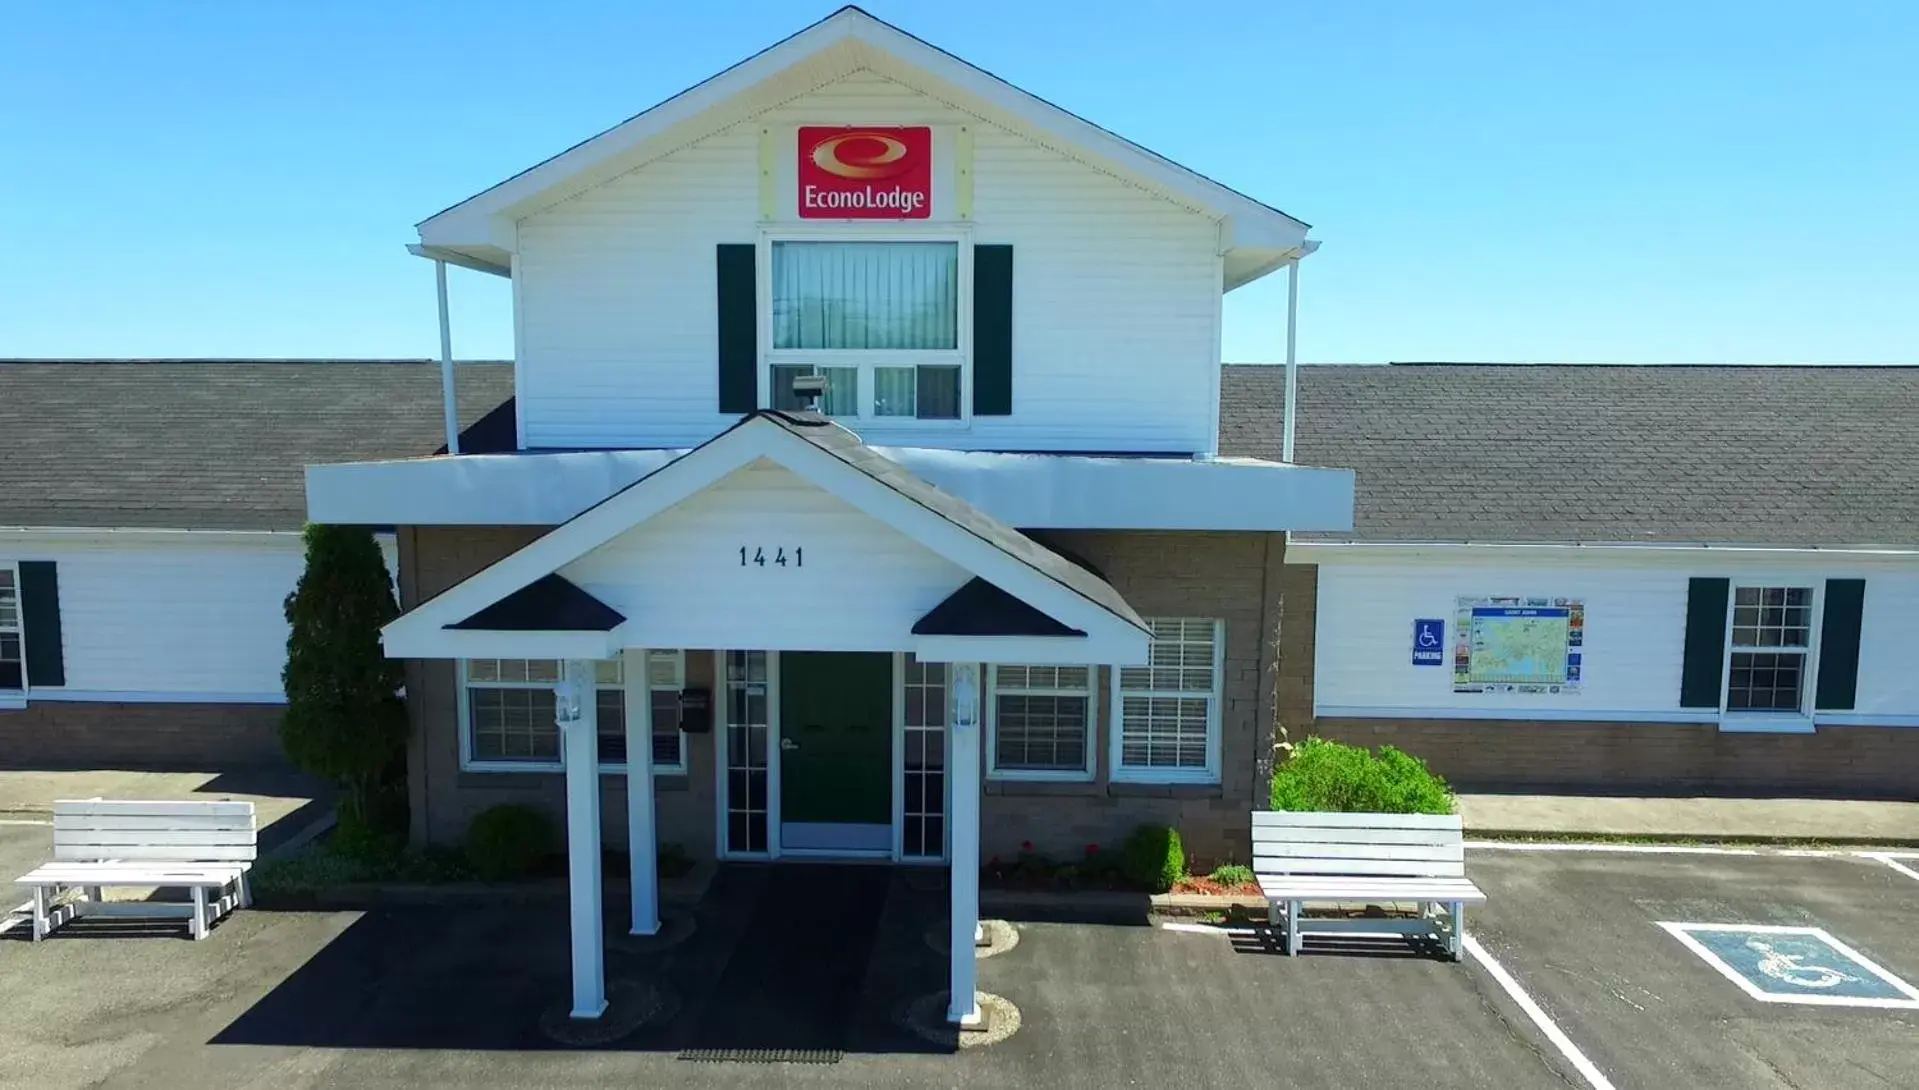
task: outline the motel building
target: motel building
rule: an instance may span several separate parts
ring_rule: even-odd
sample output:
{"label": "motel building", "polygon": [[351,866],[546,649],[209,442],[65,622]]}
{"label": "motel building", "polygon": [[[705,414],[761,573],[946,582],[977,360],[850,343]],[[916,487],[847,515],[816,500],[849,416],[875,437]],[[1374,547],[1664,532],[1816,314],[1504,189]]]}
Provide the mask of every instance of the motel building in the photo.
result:
{"label": "motel building", "polygon": [[1262,805],[1276,718],[1280,590],[1287,532],[1352,529],[1353,473],[1219,454],[1221,296],[1311,254],[1306,223],[1162,158],[849,6],[682,94],[421,222],[413,252],[440,265],[443,342],[447,265],[511,279],[516,343],[511,400],[456,434],[457,376],[446,364],[447,455],[312,465],[306,475],[311,520],[394,528],[403,615],[383,631],[386,653],[407,660],[413,839],[457,842],[473,814],[501,802],[531,802],[564,814],[570,868],[574,1017],[604,1012],[602,845],[631,853],[631,932],[659,930],[655,853],[662,842],[728,861],[864,860],[951,868],[951,1022],[976,1021],[974,950],[981,860],[1031,842],[1058,855],[1118,844],[1140,823],[1175,824],[1198,856],[1244,858],[1249,810]]}

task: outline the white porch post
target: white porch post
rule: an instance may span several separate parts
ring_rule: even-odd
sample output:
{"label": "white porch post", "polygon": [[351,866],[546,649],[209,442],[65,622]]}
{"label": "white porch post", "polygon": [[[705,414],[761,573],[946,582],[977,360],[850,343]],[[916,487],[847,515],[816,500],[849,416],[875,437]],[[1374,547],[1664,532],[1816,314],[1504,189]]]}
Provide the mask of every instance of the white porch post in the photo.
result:
{"label": "white porch post", "polygon": [[556,717],[562,737],[566,792],[573,990],[571,1017],[578,1019],[597,1019],[606,1010],[602,918],[601,804],[598,765],[594,662],[583,660],[566,660],[561,682],[556,688]]}
{"label": "white porch post", "polygon": [[435,261],[443,394],[443,411],[448,455],[459,455],[459,430],[454,368],[451,343],[446,262],[442,260]]}
{"label": "white porch post", "polygon": [[966,1026],[978,1025],[981,1017],[976,1002],[976,938],[979,926],[980,810],[981,785],[979,716],[980,667],[973,663],[950,664],[947,768],[951,777],[950,860],[951,920],[949,939],[951,962],[948,1022]]}
{"label": "white porch post", "polygon": [[631,935],[656,935],[660,928],[658,902],[655,787],[653,772],[651,693],[648,651],[641,649],[624,651],[623,677],[625,681],[625,739],[627,774],[627,826],[631,896]]}

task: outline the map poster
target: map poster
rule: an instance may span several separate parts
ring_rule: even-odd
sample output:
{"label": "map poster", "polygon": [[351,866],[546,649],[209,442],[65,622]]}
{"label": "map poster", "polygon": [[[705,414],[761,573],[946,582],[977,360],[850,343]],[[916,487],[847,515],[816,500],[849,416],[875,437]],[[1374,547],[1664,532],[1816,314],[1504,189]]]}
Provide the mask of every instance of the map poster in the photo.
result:
{"label": "map poster", "polygon": [[1454,693],[1574,694],[1580,690],[1583,664],[1585,608],[1582,600],[1565,598],[1458,597],[1453,649]]}

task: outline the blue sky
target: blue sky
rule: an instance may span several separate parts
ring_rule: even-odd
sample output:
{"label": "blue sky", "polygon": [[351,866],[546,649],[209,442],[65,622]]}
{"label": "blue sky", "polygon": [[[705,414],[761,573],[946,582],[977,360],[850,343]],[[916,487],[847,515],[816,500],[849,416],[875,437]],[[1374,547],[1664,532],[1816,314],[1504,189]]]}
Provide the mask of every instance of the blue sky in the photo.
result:
{"label": "blue sky", "polygon": [[[1029,90],[1312,223],[1325,248],[1302,267],[1301,359],[1343,361],[1466,359],[1656,362],[1919,362],[1919,3],[1884,2],[1343,2],[1315,0],[1175,6],[1009,2],[873,3],[867,9]],[[414,222],[690,85],[833,10],[795,3],[130,3],[15,6],[0,67],[0,356],[426,356],[438,353],[431,266],[404,253]],[[1224,354],[1231,360],[1276,360],[1283,350],[1283,284],[1275,277],[1228,296]],[[455,271],[455,350],[470,357],[510,354],[510,314],[502,281]]]}

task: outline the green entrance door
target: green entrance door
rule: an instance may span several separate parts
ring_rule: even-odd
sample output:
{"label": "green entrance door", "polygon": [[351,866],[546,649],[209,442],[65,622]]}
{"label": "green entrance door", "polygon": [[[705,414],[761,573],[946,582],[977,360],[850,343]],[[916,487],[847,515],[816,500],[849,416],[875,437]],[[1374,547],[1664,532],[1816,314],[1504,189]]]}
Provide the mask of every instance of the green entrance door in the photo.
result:
{"label": "green entrance door", "polygon": [[886,653],[784,652],[779,656],[780,698],[782,844],[788,848],[879,850],[890,849],[892,817],[891,770],[893,657]]}

